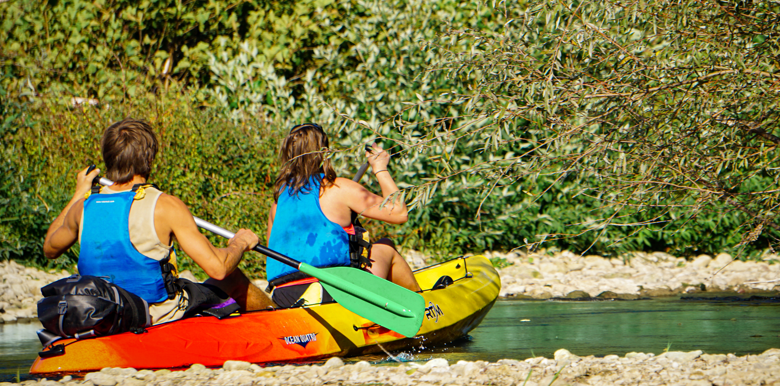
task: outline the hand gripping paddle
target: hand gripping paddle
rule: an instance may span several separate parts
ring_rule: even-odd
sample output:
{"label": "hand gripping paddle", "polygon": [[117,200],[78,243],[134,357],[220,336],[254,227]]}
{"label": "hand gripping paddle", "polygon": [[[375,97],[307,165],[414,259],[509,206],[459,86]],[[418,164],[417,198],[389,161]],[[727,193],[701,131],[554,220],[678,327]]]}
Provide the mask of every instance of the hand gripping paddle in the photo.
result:
{"label": "hand gripping paddle", "polygon": [[[261,245],[256,245],[254,250],[318,279],[334,300],[348,310],[373,322],[407,337],[412,337],[416,335],[422,323],[425,305],[423,297],[418,293],[411,291],[365,271],[349,267],[340,267],[318,268],[302,262],[297,261]],[[197,226],[221,236],[230,239],[235,234],[194,216]],[[100,184],[107,186],[114,183],[106,178],[100,178]]]}

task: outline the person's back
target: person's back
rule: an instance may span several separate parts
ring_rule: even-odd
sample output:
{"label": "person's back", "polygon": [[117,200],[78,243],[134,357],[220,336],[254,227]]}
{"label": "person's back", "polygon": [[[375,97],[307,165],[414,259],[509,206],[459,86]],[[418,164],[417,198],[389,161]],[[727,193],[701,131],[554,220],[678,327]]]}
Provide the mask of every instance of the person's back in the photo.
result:
{"label": "person's back", "polygon": [[[280,253],[300,260],[317,267],[340,266],[350,266],[349,251],[349,240],[347,232],[339,225],[329,220],[320,209],[319,194],[322,177],[313,176],[309,178],[309,184],[297,192],[291,187],[286,188],[279,194],[277,201],[275,222],[268,241],[270,248]],[[275,260],[268,260],[266,265],[267,279],[274,285],[281,284],[303,275],[294,275],[298,271]],[[287,278],[279,282],[280,278]]]}
{"label": "person's back", "polygon": [[[220,280],[235,274],[236,267],[243,253],[257,243],[257,236],[247,230],[240,230],[225,248],[214,248],[198,230],[186,205],[178,198],[165,194],[147,182],[157,150],[157,141],[150,126],[144,122],[127,118],[109,127],[104,134],[101,145],[108,178],[115,182],[111,187],[92,187],[91,183],[100,171],[95,170],[88,174],[86,169],[79,173],[74,197],[50,227],[44,245],[44,254],[50,258],[56,258],[78,240],[81,245],[78,266],[80,274],[101,277],[144,299],[148,303],[152,324],[179,319],[202,303],[228,298],[220,290],[177,279],[175,256],[172,245],[175,237],[183,250],[211,277]],[[267,298],[259,302],[273,305]]]}
{"label": "person's back", "polygon": [[[355,229],[352,220],[352,211],[367,217],[393,223],[404,223],[407,218],[407,208],[401,199],[390,200],[386,205],[381,205],[383,201],[398,190],[386,168],[389,156],[375,145],[375,154],[368,157],[375,174],[379,173],[383,196],[375,195],[359,184],[348,179],[337,177],[328,160],[324,155],[328,147],[328,140],[323,130],[317,124],[303,124],[293,128],[283,143],[280,152],[280,160],[283,165],[275,184],[275,201],[269,213],[269,248],[273,249],[315,266],[351,265],[357,267],[361,265],[359,259],[350,254],[349,239]],[[409,266],[398,253],[390,239],[381,239],[371,244],[368,271],[413,291],[421,291]],[[273,287],[301,278],[300,274],[286,269],[280,264],[269,260],[267,264],[269,283]],[[275,289],[273,298],[278,304],[277,293]]]}

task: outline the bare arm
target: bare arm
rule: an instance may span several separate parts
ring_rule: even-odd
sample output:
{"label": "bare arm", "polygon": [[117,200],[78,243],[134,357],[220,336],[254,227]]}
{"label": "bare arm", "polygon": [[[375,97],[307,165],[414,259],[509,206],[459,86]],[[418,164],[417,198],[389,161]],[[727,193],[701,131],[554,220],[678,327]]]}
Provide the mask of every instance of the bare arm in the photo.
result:
{"label": "bare arm", "polygon": [[399,195],[386,202],[384,201],[399,190],[387,168],[390,158],[388,153],[381,149],[378,145],[374,144],[373,151],[366,153],[369,163],[382,191],[382,196],[372,193],[360,184],[344,179],[339,179],[339,184],[347,188],[347,205],[354,211],[369,218],[375,219],[395,224],[405,223],[408,219],[408,208]]}
{"label": "bare arm", "polygon": [[275,202],[273,202],[269,212],[268,222],[267,233],[267,241],[270,241],[270,237],[275,217],[276,209],[277,206]]}
{"label": "bare arm", "polygon": [[50,226],[45,237],[43,248],[44,254],[47,258],[52,259],[57,258],[65,252],[77,241],[79,226],[81,219],[84,197],[91,187],[91,182],[96,175],[101,171],[97,169],[86,175],[87,167],[77,174],[77,182],[75,192],[72,198]]}
{"label": "bare arm", "polygon": [[222,280],[236,269],[242,257],[244,252],[251,250],[258,242],[258,237],[251,231],[241,228],[228,243],[226,248],[215,248],[204,235],[199,231],[192,215],[186,205],[179,199],[169,195],[162,195],[158,201],[155,213],[155,225],[163,230],[170,229],[180,246],[205,272],[210,277],[217,280]]}

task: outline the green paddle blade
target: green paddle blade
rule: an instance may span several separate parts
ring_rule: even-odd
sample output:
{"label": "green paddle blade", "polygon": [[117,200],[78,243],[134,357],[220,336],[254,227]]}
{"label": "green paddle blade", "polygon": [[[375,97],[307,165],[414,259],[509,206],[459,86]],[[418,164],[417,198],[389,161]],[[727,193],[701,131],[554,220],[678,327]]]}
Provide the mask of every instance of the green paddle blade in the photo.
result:
{"label": "green paddle blade", "polygon": [[414,337],[419,330],[423,321],[425,305],[423,297],[418,293],[411,291],[365,271],[349,267],[317,268],[301,262],[299,270],[319,280],[326,290],[340,305],[356,314],[384,327],[408,337]]}

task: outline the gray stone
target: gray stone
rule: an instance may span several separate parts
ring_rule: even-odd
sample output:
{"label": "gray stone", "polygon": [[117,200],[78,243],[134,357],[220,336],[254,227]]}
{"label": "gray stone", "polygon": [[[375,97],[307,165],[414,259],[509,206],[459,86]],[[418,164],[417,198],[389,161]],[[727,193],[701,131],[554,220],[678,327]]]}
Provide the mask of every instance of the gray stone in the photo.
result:
{"label": "gray stone", "polygon": [[131,377],[133,378],[126,378],[122,379],[119,383],[119,386],[144,386],[148,383],[145,381],[137,378]]}
{"label": "gray stone", "polygon": [[727,360],[727,356],[723,354],[703,354],[702,356],[701,354],[701,359],[707,363],[709,365],[716,364]]}
{"label": "gray stone", "polygon": [[641,361],[650,357],[647,354],[639,352],[630,352],[625,355],[625,358],[630,359]]}
{"label": "gray stone", "polygon": [[436,358],[427,362],[418,369],[419,372],[425,374],[429,372],[435,368],[450,368],[447,360],[443,358]]}
{"label": "gray stone", "polygon": [[250,369],[251,363],[242,361],[227,360],[223,365],[223,369],[227,371],[248,370]]}
{"label": "gray stone", "polygon": [[697,351],[687,352],[671,351],[660,355],[659,357],[663,357],[667,358],[672,361],[679,363],[686,363],[697,358],[702,355],[702,350],[695,350]]}
{"label": "gray stone", "polygon": [[105,373],[101,371],[101,372],[88,373],[85,377],[85,381],[91,381],[94,385],[99,386],[115,386],[118,382],[115,376],[111,374]]}
{"label": "gray stone", "polygon": [[776,348],[771,348],[759,355],[764,356],[780,356],[780,349]]}
{"label": "gray stone", "polygon": [[328,368],[335,367],[340,367],[344,366],[344,363],[342,359],[338,357],[331,357],[333,358],[328,359],[324,365],[322,366],[325,367],[330,367]]}
{"label": "gray stone", "polygon": [[728,264],[733,260],[732,256],[726,253],[721,253],[716,256],[714,260],[712,260],[708,266],[709,268],[713,268],[717,269],[725,267]]}
{"label": "gray stone", "polygon": [[695,258],[691,264],[692,267],[698,270],[700,270],[705,268],[709,265],[712,260],[711,256],[705,255],[700,255],[696,258]]}
{"label": "gray stone", "polygon": [[[511,366],[520,366],[521,364],[521,362],[517,360],[513,359],[501,359],[497,361],[497,363],[506,365]],[[461,361],[457,362],[460,363]]]}
{"label": "gray stone", "polygon": [[567,350],[565,349],[560,349],[554,352],[554,358],[556,361],[560,361],[568,359],[573,359],[580,358]]}

